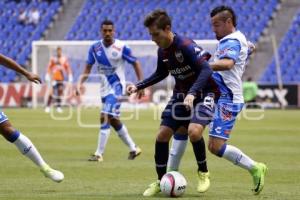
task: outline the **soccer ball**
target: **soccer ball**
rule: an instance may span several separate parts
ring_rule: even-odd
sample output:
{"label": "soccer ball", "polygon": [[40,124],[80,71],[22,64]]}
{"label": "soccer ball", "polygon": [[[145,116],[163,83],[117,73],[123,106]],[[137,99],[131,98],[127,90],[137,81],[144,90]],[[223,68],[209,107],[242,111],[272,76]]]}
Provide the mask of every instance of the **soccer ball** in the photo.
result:
{"label": "soccer ball", "polygon": [[162,192],[163,193],[168,196],[173,197],[178,197],[182,195],[185,191],[187,184],[186,180],[183,175],[176,171],[173,171],[166,173],[162,178],[160,182],[160,188]]}

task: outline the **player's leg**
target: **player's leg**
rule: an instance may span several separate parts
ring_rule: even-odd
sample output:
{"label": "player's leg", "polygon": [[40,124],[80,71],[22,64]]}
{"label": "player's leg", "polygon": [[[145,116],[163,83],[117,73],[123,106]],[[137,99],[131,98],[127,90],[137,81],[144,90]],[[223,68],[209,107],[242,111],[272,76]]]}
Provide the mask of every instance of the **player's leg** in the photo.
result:
{"label": "player's leg", "polygon": [[188,128],[188,133],[190,140],[192,144],[194,153],[198,167],[198,171],[197,172],[198,176],[198,180],[197,191],[201,193],[205,192],[209,189],[210,185],[209,173],[207,165],[206,156],[206,151],[205,144],[203,136],[203,132],[206,126],[210,123],[213,118],[214,112],[214,99],[209,95],[203,99],[203,102],[199,100],[194,107],[192,111],[192,116],[191,121]]}
{"label": "player's leg", "polygon": [[169,151],[169,141],[172,136],[177,129],[182,126],[188,127],[180,120],[176,117],[181,117],[186,114],[189,115],[184,106],[180,105],[180,99],[172,98],[164,110],[161,117],[161,121],[160,128],[157,135],[155,145],[155,152],[154,159],[155,157],[156,170],[158,178],[154,183],[150,184],[143,194],[145,196],[153,196],[161,191],[160,188],[160,181],[163,176],[167,171],[167,167]]}
{"label": "player's leg", "polygon": [[254,194],[259,194],[263,188],[264,184],[264,178],[267,168],[265,164],[256,162],[238,148],[232,145],[229,145],[226,143],[229,138],[230,133],[234,125],[236,118],[238,114],[241,110],[244,104],[223,103],[219,103],[218,108],[216,111],[215,118],[211,125],[209,135],[209,150],[218,157],[222,157],[236,165],[240,167],[249,171],[253,178],[254,186],[253,190]]}
{"label": "player's leg", "polygon": [[168,126],[164,125],[164,119],[157,134],[155,145],[155,155],[154,155],[156,167],[157,177],[158,175],[157,181],[156,181],[149,185],[147,189],[144,191],[143,196],[153,196],[160,192],[160,181],[164,174],[166,173],[167,167],[169,147],[169,141],[172,136],[174,132],[174,130]]}
{"label": "player's leg", "polygon": [[205,126],[202,125],[197,123],[191,123],[189,126],[188,132],[191,144],[192,144],[193,149],[196,160],[198,167],[197,171],[198,179],[197,191],[201,193],[205,192],[209,189],[210,185],[209,174],[207,165],[206,154],[205,142],[203,137],[202,136]]}
{"label": "player's leg", "polygon": [[58,82],[57,85],[57,92],[56,101],[56,105],[57,109],[56,107],[57,112],[62,113],[63,111],[61,107],[62,97],[63,99],[63,93],[64,87],[63,82]]}
{"label": "player's leg", "polygon": [[142,151],[141,150],[135,143],[131,137],[126,126],[120,121],[119,117],[117,117],[111,116],[111,117],[110,121],[112,126],[113,126],[119,137],[123,142],[128,147],[130,151],[129,152],[128,159],[131,160],[135,159],[136,157],[140,155]]}
{"label": "player's leg", "polygon": [[181,159],[185,151],[187,145],[188,139],[187,128],[183,126],[181,126],[176,132],[173,136],[173,138],[169,154],[167,169],[167,171],[178,171]]}
{"label": "player's leg", "polygon": [[52,102],[53,96],[53,88],[50,84],[49,86],[49,93],[46,104],[45,111],[47,113],[51,112],[50,111],[50,107]]}
{"label": "player's leg", "polygon": [[3,112],[1,112],[0,117],[0,132],[6,140],[14,144],[18,148],[20,152],[35,163],[40,169],[43,174],[47,177],[51,179],[56,182],[61,182],[64,178],[64,174],[59,171],[53,169],[45,162],[36,148],[29,138],[13,128],[11,124],[8,120]]}
{"label": "player's leg", "polygon": [[[95,161],[99,162],[103,161],[103,153],[104,153],[107,142],[110,135],[110,119],[107,113],[101,113],[100,118],[100,125],[101,123],[100,129],[98,135],[97,147],[95,153],[87,160],[91,161]],[[103,101],[103,104],[105,104],[105,101]]]}

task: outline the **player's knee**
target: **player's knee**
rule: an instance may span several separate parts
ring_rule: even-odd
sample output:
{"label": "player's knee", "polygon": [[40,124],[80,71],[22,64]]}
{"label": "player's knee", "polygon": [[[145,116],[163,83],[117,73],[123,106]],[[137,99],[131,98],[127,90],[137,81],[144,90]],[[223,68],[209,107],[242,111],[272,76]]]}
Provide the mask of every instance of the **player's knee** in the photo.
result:
{"label": "player's knee", "polygon": [[209,142],[208,147],[208,149],[212,154],[217,155],[219,151],[218,147],[215,145],[214,144],[214,143]]}
{"label": "player's knee", "polygon": [[110,121],[111,127],[112,125],[114,129],[117,130],[121,129],[122,128],[122,124],[120,120],[116,118],[111,117],[109,121]]}
{"label": "player's knee", "polygon": [[14,133],[16,130],[11,126],[1,126],[1,131],[0,131],[3,136],[7,141],[11,141],[11,137]]}
{"label": "player's knee", "polygon": [[213,154],[219,157],[222,157],[224,152],[224,149],[222,148],[226,147],[226,143],[222,142],[216,142],[209,140],[208,147],[209,151]]}
{"label": "player's knee", "polygon": [[102,114],[101,113],[100,120],[101,124],[105,124],[103,123],[107,124],[111,124],[110,121],[110,119],[108,115]]}
{"label": "player's knee", "polygon": [[156,139],[157,141],[162,142],[169,142],[169,141],[171,138],[173,134],[173,132],[171,130],[167,129],[161,128],[158,133]]}
{"label": "player's knee", "polygon": [[197,141],[202,138],[203,126],[202,126],[198,124],[190,124],[188,128],[188,134],[191,142],[193,142]]}

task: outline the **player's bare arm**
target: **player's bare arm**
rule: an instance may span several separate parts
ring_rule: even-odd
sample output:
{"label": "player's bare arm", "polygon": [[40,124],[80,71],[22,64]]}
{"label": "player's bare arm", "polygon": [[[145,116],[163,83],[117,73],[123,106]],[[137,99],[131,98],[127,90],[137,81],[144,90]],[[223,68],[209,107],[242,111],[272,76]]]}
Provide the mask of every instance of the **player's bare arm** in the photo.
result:
{"label": "player's bare arm", "polygon": [[138,91],[136,86],[133,84],[129,84],[126,89],[127,94],[130,95],[137,92]]}
{"label": "player's bare arm", "polygon": [[1,54],[0,55],[0,64],[19,73],[23,75],[30,81],[36,83],[41,83],[41,81],[40,77],[36,74],[32,73],[28,71],[22,67],[17,63],[13,60]]}
{"label": "player's bare arm", "polygon": [[87,64],[83,72],[80,77],[78,84],[78,86],[76,90],[76,95],[80,95],[80,91],[81,91],[83,83],[86,81],[91,71],[92,65]]}
{"label": "player's bare arm", "polygon": [[[139,61],[136,61],[133,65],[138,81],[144,80],[143,79],[143,75],[141,65]],[[143,89],[138,91],[137,92],[137,96],[139,99],[143,96],[144,96],[145,93]]]}
{"label": "player's bare arm", "polygon": [[210,67],[214,70],[212,71],[224,71],[229,70],[233,68],[235,63],[234,60],[226,58],[225,58],[212,62],[209,63]]}

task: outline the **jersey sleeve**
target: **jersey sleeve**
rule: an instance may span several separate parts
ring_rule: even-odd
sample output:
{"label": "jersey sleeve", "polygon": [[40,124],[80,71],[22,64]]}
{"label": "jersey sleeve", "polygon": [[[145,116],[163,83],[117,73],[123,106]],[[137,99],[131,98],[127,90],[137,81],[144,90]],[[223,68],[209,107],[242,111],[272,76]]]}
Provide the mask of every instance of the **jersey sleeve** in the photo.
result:
{"label": "jersey sleeve", "polygon": [[86,63],[90,65],[93,65],[95,62],[95,58],[93,54],[94,50],[93,49],[94,46],[92,45],[90,48],[88,53],[88,57]]}
{"label": "jersey sleeve", "polygon": [[212,74],[213,73],[207,61],[208,61],[211,56],[210,54],[201,48],[201,47],[194,43],[192,43],[188,45],[183,47],[182,51],[184,55],[187,59],[187,62],[198,75],[197,79],[191,87],[188,92],[188,94],[192,94],[195,95],[200,91],[206,86],[207,81]]}
{"label": "jersey sleeve", "polygon": [[219,48],[219,52],[221,52],[219,56],[217,57],[220,59],[224,58],[228,58],[234,60],[235,63],[238,58],[240,53],[241,47],[241,45],[239,41],[235,39],[227,39],[229,40],[222,41],[220,44]]}
{"label": "jersey sleeve", "polygon": [[155,72],[149,77],[142,81],[136,84],[136,87],[140,90],[159,82],[165,78],[169,75],[169,72],[166,66],[162,60],[163,60],[159,52],[158,53],[157,68]]}
{"label": "jersey sleeve", "polygon": [[127,46],[125,45],[123,49],[122,56],[122,58],[128,62],[128,63],[132,64],[136,62],[137,58],[132,55],[131,49]]}

